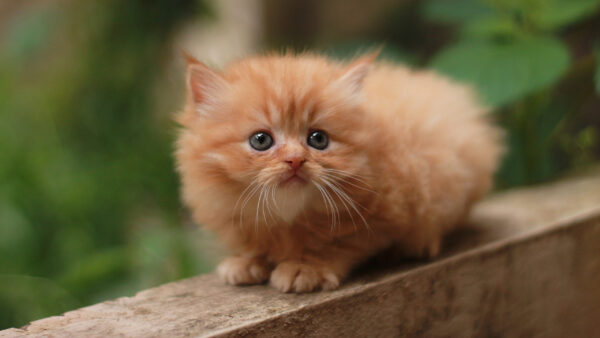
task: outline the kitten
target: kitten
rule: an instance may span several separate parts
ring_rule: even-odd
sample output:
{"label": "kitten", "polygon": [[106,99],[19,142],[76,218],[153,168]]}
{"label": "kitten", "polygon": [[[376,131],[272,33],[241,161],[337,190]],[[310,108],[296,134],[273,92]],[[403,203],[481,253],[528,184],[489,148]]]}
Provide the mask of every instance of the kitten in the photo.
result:
{"label": "kitten", "polygon": [[237,285],[269,282],[283,292],[308,292],[319,289],[334,290],[354,266],[382,250],[396,247],[409,256],[432,257],[439,253],[442,236],[457,226],[464,219],[473,203],[489,190],[502,151],[500,131],[488,121],[485,109],[478,105],[470,89],[430,72],[412,70],[399,66],[374,62],[375,54],[363,57],[349,64],[343,64],[310,54],[295,55],[285,54],[250,58],[231,64],[222,72],[213,70],[187,55],[187,104],[177,120],[183,127],[178,138],[176,156],[182,181],[182,195],[195,220],[216,233],[234,253],[217,267],[218,273],[226,283]]}

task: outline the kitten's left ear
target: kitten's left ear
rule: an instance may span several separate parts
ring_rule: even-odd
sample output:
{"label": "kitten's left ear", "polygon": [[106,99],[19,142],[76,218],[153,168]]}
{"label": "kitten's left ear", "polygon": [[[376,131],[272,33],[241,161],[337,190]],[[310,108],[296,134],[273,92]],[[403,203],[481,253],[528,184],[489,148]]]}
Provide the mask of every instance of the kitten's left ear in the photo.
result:
{"label": "kitten's left ear", "polygon": [[340,85],[350,89],[354,94],[358,93],[362,89],[362,85],[365,78],[373,66],[374,61],[378,56],[381,50],[377,50],[376,52],[367,55],[360,58],[353,62],[348,66],[343,74],[336,82]]}

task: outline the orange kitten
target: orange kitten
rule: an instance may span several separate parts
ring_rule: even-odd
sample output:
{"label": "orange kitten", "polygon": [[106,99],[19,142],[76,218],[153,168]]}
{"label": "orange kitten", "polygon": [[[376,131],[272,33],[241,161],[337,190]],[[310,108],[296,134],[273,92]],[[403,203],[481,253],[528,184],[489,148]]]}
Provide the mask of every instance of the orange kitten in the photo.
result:
{"label": "orange kitten", "polygon": [[348,65],[337,63],[318,55],[288,55],[250,58],[231,64],[222,72],[215,71],[189,56],[187,73],[188,101],[178,120],[183,127],[178,139],[176,156],[182,180],[183,199],[192,211],[196,221],[218,234],[234,254],[219,265],[218,274],[229,284],[255,284],[267,281],[283,292],[308,292],[318,289],[335,289],[354,266],[383,250],[394,246],[411,256],[434,256],[438,254],[442,237],[464,219],[473,203],[489,190],[502,149],[499,130],[490,123],[469,89],[430,72],[413,70],[390,64],[373,64],[376,55],[364,57]]}

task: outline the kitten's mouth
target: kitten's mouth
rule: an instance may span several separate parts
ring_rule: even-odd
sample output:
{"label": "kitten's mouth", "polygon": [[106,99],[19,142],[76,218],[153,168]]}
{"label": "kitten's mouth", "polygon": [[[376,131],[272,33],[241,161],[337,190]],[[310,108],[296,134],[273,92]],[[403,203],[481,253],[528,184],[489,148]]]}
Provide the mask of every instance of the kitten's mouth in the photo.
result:
{"label": "kitten's mouth", "polygon": [[285,187],[298,186],[304,185],[307,181],[296,173],[294,173],[289,175],[281,181],[280,185]]}

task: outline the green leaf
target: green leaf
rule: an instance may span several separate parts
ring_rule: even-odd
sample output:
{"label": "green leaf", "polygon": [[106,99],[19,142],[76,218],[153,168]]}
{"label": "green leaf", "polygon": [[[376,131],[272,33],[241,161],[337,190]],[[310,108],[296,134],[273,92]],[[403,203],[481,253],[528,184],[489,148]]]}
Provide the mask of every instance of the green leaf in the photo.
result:
{"label": "green leaf", "polygon": [[493,14],[493,9],[483,2],[475,0],[430,0],[425,3],[423,9],[423,14],[425,18],[431,21],[435,21],[445,23],[460,23],[482,17],[488,16]]}
{"label": "green leaf", "polygon": [[593,15],[600,7],[600,1],[596,0],[548,0],[540,3],[541,5],[536,12],[532,13],[532,18],[537,26],[543,29],[551,30],[560,28],[583,18]]}
{"label": "green leaf", "polygon": [[435,69],[459,81],[473,85],[478,91],[487,104],[494,106],[500,106],[520,98],[528,94],[545,88],[556,82],[567,68],[569,61],[569,53],[565,46],[557,39],[546,37],[529,37],[508,42],[476,41],[459,43],[441,52],[433,59],[432,64]]}
{"label": "green leaf", "polygon": [[507,17],[492,16],[490,17],[484,17],[475,19],[464,24],[461,31],[463,38],[511,38],[519,35],[521,31],[515,22],[515,21]]}

